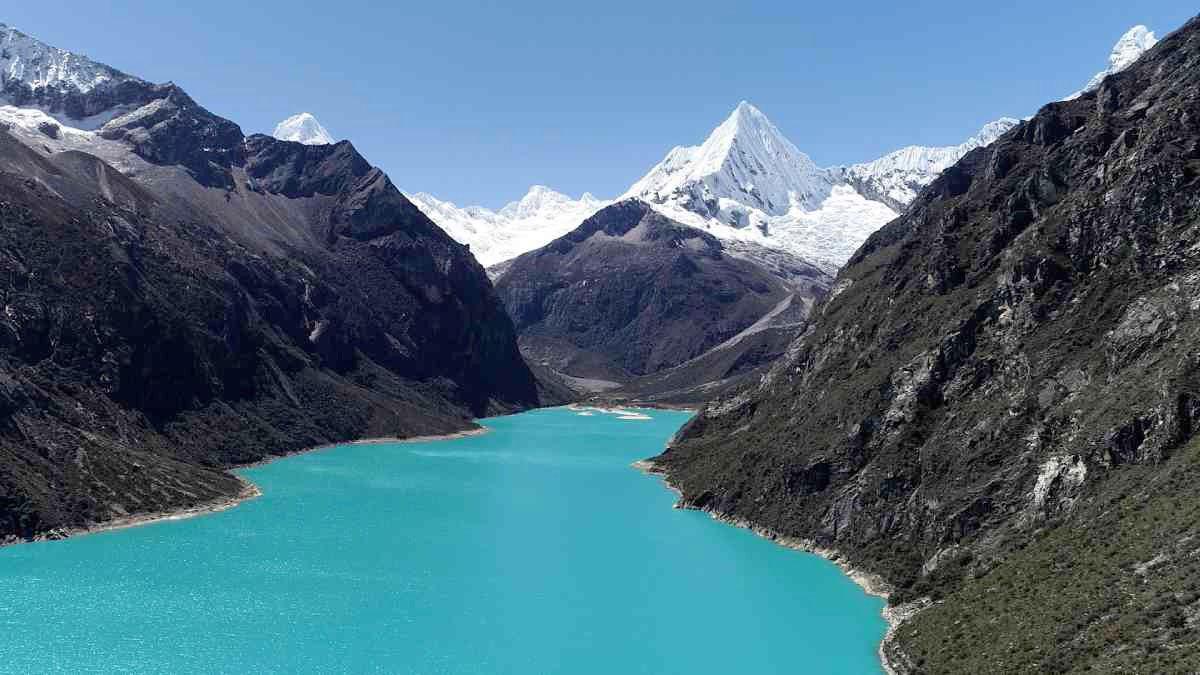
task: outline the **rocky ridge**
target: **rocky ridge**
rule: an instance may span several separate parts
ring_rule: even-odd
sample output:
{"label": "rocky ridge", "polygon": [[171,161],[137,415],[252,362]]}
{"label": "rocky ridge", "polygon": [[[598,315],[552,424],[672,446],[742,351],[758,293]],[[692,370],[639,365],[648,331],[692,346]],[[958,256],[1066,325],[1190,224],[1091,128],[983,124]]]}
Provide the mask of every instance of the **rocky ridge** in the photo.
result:
{"label": "rocky ridge", "polygon": [[369,436],[411,436],[469,429],[473,417],[525,409],[546,399],[518,351],[513,326],[483,270],[467,251],[427,218],[348,142],[316,146],[242,134],[236,124],[209,113],[173,84],[151,84],[5,28],[0,33],[5,106],[0,106],[0,295],[0,331],[0,542],[43,537],[94,525],[238,498],[246,487],[225,468],[309,447]]}

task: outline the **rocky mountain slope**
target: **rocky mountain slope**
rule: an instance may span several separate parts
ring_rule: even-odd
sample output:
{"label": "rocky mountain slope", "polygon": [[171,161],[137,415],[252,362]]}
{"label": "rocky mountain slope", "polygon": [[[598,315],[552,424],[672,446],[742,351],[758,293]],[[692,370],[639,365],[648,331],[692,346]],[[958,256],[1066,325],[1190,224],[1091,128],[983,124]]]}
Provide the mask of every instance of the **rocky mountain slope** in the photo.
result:
{"label": "rocky mountain slope", "polygon": [[438,433],[469,428],[473,416],[516,410],[540,403],[537,384],[519,354],[512,325],[483,270],[463,246],[450,239],[347,142],[312,146],[243,134],[235,124],[209,113],[173,84],[151,84],[3,27],[0,31],[3,72],[0,114],[0,291],[5,310],[0,320],[0,541],[43,536],[117,518],[184,507],[239,495],[245,487],[223,468],[319,444],[368,436]]}
{"label": "rocky mountain slope", "polygon": [[667,219],[642,201],[629,200],[604,208],[573,231],[542,248],[518,257],[496,283],[497,291],[515,322],[522,350],[529,359],[576,378],[620,382],[676,366],[741,333],[803,288],[809,298],[822,291],[825,276],[809,266],[812,284],[790,283],[757,264],[735,256],[714,236]]}
{"label": "rocky mountain slope", "polygon": [[1200,363],[1194,349],[1200,334],[1200,198],[1200,20],[1193,20],[1131,65],[1075,99],[1050,104],[987,147],[971,151],[924,190],[903,215],[872,236],[850,260],[807,329],[761,382],[708,405],[655,463],[682,492],[682,504],[840,553],[849,564],[883,578],[892,587],[891,603],[932,602],[897,630],[884,648],[892,668],[916,672],[1193,672],[1200,668],[1200,561],[1194,477],[1200,472]]}

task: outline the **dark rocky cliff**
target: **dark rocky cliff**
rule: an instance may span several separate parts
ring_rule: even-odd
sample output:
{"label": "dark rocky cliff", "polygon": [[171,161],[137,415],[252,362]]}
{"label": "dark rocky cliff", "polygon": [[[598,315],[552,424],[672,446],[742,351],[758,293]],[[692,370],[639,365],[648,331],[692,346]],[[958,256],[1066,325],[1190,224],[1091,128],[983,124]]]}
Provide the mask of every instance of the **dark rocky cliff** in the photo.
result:
{"label": "dark rocky cliff", "polygon": [[[514,320],[524,352],[532,359],[572,376],[622,382],[687,362],[743,331],[796,293],[810,299],[823,291],[824,275],[811,266],[789,272],[789,282],[763,265],[732,255],[719,240],[697,229],[671,221],[641,201],[629,200],[606,208],[584,222],[579,228],[546,246],[514,259],[497,281],[497,290]],[[803,282],[790,277],[808,272],[814,277]]]}
{"label": "dark rocky cliff", "polygon": [[935,603],[904,624],[886,648],[895,668],[925,672],[1195,672],[1200,666],[1199,487],[1200,345],[1200,24],[1195,19],[1127,69],[1076,100],[1050,104],[992,145],[972,152],[925,190],[905,214],[873,236],[848,264],[807,330],[762,382],[709,405],[656,461],[691,505],[839,551],[853,564],[890,581],[894,604],[925,598]]}
{"label": "dark rocky cliff", "polygon": [[320,444],[369,436],[405,436],[456,431],[471,427],[471,417],[519,410],[542,403],[534,378],[518,352],[514,329],[482,268],[347,143],[307,147],[262,136],[243,137],[237,126],[206,111],[175,87],[122,79],[86,94],[26,90],[21,101],[87,115],[114,104],[133,107],[92,133],[57,133],[13,127],[0,131],[0,489],[0,541],[34,537],[133,515],[189,506],[237,495],[243,486],[224,468]]}

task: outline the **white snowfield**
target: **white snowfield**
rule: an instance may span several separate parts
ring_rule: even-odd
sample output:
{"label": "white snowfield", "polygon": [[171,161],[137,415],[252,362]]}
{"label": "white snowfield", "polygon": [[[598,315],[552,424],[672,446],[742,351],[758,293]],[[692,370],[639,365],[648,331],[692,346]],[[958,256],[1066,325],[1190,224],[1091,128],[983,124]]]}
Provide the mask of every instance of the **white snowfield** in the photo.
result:
{"label": "white snowfield", "polygon": [[450,202],[440,200],[426,193],[407,194],[410,200],[454,239],[469,246],[478,261],[486,267],[514,258],[521,254],[541,247],[575,229],[580,223],[612,202],[598,199],[586,192],[578,201],[544,186],[533,186],[522,199],[508,204],[497,211],[478,206],[460,207]]}
{"label": "white snowfield", "polygon": [[336,142],[332,135],[321,125],[313,115],[307,112],[302,112],[286,119],[277,124],[272,134],[274,138],[285,141],[297,142],[307,145],[323,145],[332,144]]}

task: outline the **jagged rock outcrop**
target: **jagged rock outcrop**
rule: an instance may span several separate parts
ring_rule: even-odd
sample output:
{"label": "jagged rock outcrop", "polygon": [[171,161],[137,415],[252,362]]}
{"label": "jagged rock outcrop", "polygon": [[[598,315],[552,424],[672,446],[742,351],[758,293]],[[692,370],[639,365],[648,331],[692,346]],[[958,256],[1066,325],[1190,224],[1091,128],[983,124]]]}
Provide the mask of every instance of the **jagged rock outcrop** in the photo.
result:
{"label": "jagged rock outcrop", "polygon": [[853,565],[881,575],[894,586],[894,603],[930,596],[937,602],[901,627],[887,649],[895,668],[925,672],[1194,671],[1200,649],[1194,629],[1200,581],[1194,539],[1200,532],[1192,505],[1200,494],[1189,480],[1200,471],[1196,433],[1200,412],[1200,253],[1200,20],[1193,20],[1129,67],[1073,100],[1049,104],[988,147],[973,150],[926,188],[904,214],[871,237],[850,260],[804,333],[761,382],[709,405],[655,463],[682,492],[683,503],[840,551]]}

